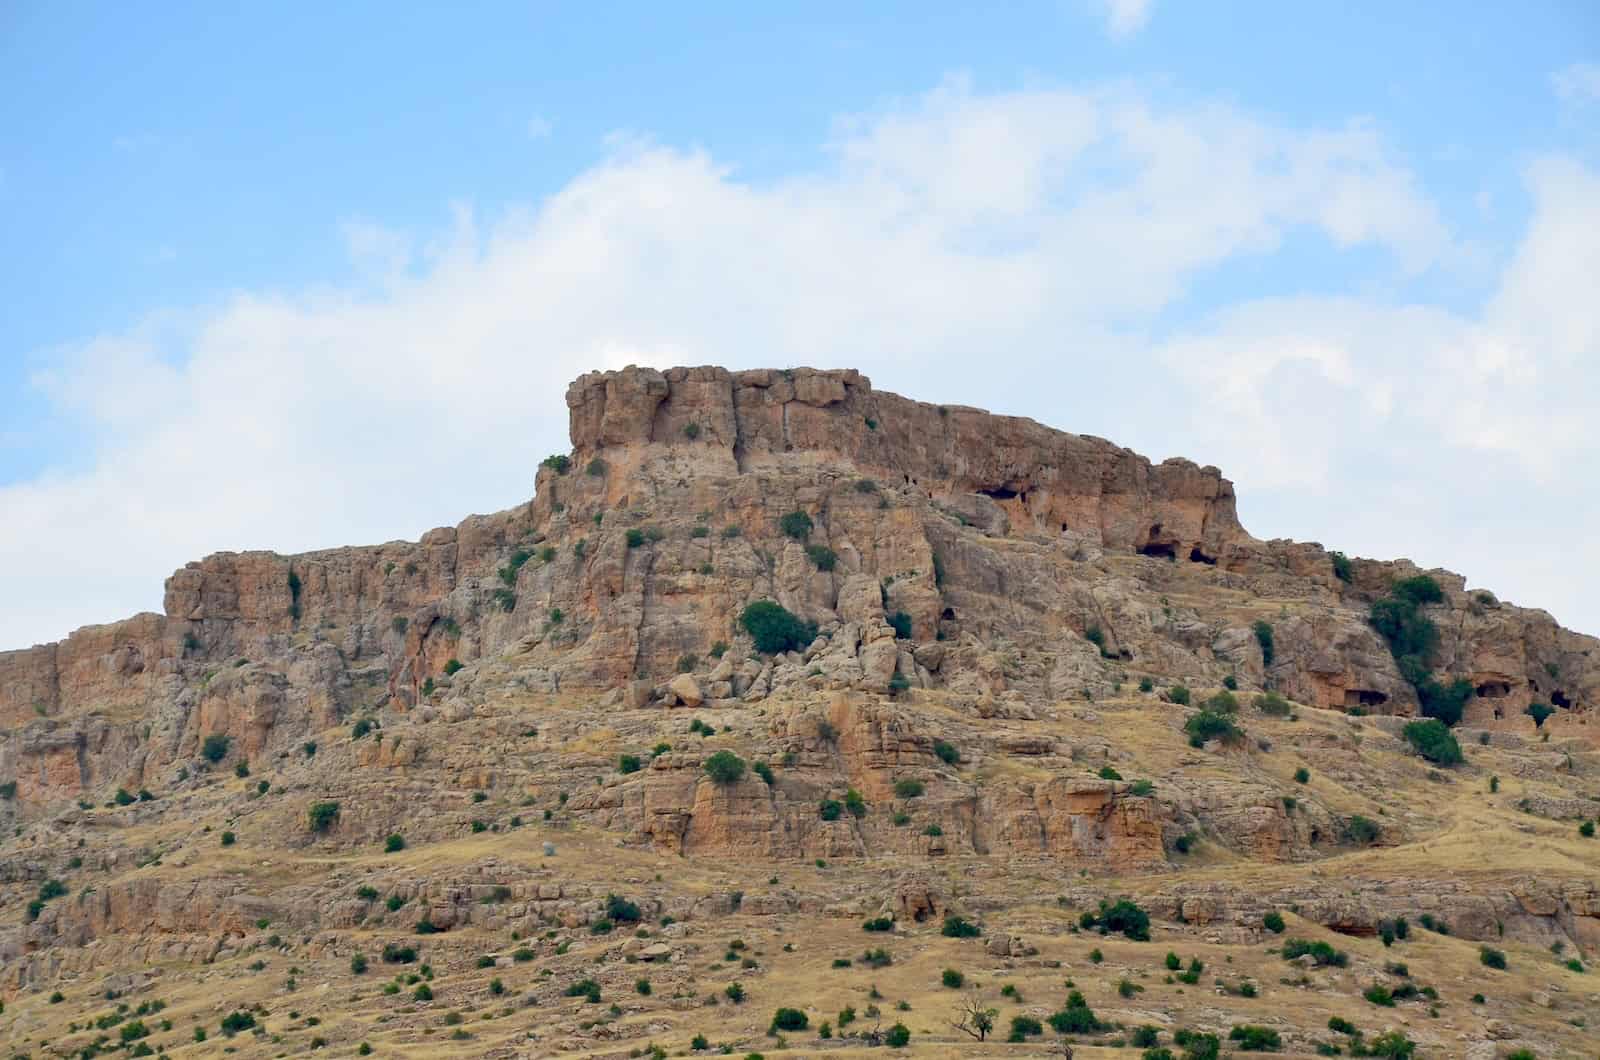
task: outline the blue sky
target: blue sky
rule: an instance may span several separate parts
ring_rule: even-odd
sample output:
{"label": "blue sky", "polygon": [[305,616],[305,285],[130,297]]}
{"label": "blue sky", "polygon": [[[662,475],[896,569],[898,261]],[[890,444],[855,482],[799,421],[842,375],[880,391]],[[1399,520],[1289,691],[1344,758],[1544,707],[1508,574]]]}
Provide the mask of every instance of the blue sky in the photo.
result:
{"label": "blue sky", "polygon": [[[401,5],[5,4],[0,13],[0,371],[0,506],[23,513],[0,538],[0,573],[15,582],[0,648],[158,606],[164,574],[204,551],[249,547],[297,549],[404,536],[525,498],[538,453],[562,446],[565,381],[608,362],[859,365],[882,387],[933,400],[963,400],[1225,468],[1253,531],[1444,566],[1592,632],[1600,630],[1599,586],[1562,569],[1573,516],[1595,512],[1596,448],[1586,437],[1597,337],[1581,268],[1596,264],[1593,201],[1600,133],[1600,9],[1589,3],[1284,5],[1064,1],[975,14],[953,4],[636,6],[461,4],[447,15]],[[435,489],[399,491],[393,438],[421,436]],[[127,544],[95,538],[109,559],[85,560],[84,525],[110,518]],[[828,287],[832,252],[872,270]]]}

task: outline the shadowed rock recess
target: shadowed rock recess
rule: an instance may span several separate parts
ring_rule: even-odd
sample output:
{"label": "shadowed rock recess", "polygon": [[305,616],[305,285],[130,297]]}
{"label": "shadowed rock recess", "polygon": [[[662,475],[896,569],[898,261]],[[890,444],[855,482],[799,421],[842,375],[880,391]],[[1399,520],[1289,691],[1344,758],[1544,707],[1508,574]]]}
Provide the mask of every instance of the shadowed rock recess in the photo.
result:
{"label": "shadowed rock recess", "polygon": [[[791,1047],[868,1048],[898,1021],[925,1055],[1020,1055],[1001,1027],[982,1043],[962,1029],[940,969],[961,966],[1005,1021],[1061,1010],[1069,973],[1102,1024],[1067,1034],[1083,1056],[1119,1042],[1264,1025],[1294,1054],[1349,1043],[1330,1016],[1416,1042],[1419,1056],[1595,1056],[1600,1028],[1600,840],[1583,834],[1600,812],[1600,643],[1439,571],[1251,537],[1238,522],[1232,482],[1185,459],[1152,462],[1112,443],[962,406],[932,405],[877,391],[855,370],[628,369],[584,375],[567,389],[572,449],[541,464],[530,502],[407,541],[294,555],[221,552],[169,577],[163,612],[79,630],[60,643],[0,654],[0,1042],[17,1055],[77,1055],[100,1037],[197,1056],[222,1049],[220,1019],[236,1009],[257,1018],[228,1044],[254,1056],[371,1045],[381,1055],[612,1056],[691,1052],[696,1033],[743,1053],[773,1046],[771,1010],[799,1004],[810,1027],[783,1032]],[[802,634],[786,651],[761,653],[741,615],[760,600],[782,605]],[[1149,941],[1099,932],[1081,916],[1125,896],[1153,916]],[[434,998],[385,977],[417,966],[379,960],[387,945],[419,948]],[[1286,962],[1278,951],[1291,936],[1331,942],[1347,963]],[[1417,725],[1423,713],[1455,721],[1456,761]],[[1168,974],[1166,951],[1204,959],[1203,980]],[[981,926],[977,939],[940,933],[951,914]],[[867,972],[851,949],[893,950]],[[1483,946],[1511,955],[1504,971],[1484,964]],[[1417,989],[1374,1003],[1373,984]],[[569,985],[594,979],[611,1008]],[[742,766],[713,777],[721,751]],[[880,1018],[838,1019],[847,1005]]]}

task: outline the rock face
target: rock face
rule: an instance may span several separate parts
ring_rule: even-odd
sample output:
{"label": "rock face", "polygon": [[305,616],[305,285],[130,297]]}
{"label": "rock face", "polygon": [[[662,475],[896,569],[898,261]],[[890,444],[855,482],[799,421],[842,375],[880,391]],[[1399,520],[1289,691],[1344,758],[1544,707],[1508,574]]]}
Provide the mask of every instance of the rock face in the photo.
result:
{"label": "rock face", "polygon": [[[701,1018],[690,973],[733,948],[706,949],[694,921],[736,916],[782,923],[739,968],[754,984],[769,963],[825,953],[811,938],[837,920],[855,950],[868,917],[907,967],[952,914],[985,923],[984,958],[1017,973],[1059,967],[1064,945],[1092,944],[1078,917],[1124,890],[1138,898],[1173,944],[1240,945],[1241,964],[1261,958],[1265,914],[1289,911],[1319,929],[1366,941],[1395,918],[1429,916],[1463,939],[1520,947],[1513,966],[1556,975],[1548,955],[1600,950],[1600,903],[1576,822],[1600,814],[1600,643],[1432,570],[1443,599],[1423,608],[1440,632],[1433,673],[1474,687],[1458,732],[1468,763],[1439,770],[1417,759],[1401,733],[1419,702],[1367,615],[1413,563],[1336,559],[1319,545],[1253,539],[1237,523],[1232,485],[1214,468],[1163,462],[1029,421],[880,394],[856,371],[627,370],[582,376],[568,391],[573,450],[545,461],[529,503],[401,542],[296,555],[221,553],[190,564],[167,580],[164,612],[80,630],[61,643],[0,654],[0,992],[21,1054],[47,1039],[74,1053],[92,1044],[107,996],[199,969],[208,998],[232,961],[255,972],[284,951],[319,980],[386,944],[426,936],[443,991],[478,973],[528,978],[537,1021],[491,1049],[486,1037],[516,1020],[472,1021],[489,1055],[593,1055],[617,1030],[556,989],[592,975],[633,1006],[663,1002]],[[761,652],[740,614],[770,599],[816,630]],[[389,1034],[410,1046],[432,1031],[402,1014],[322,1032]],[[1238,736],[1190,740],[1187,725],[1202,703],[1235,719]],[[691,1038],[661,1007],[626,1025],[673,1042]],[[1246,995],[1203,989],[1206,1009],[1171,1025],[1224,1026],[1214,1010]],[[1157,1019],[1109,992],[1092,1000],[1121,1026]],[[1555,989],[1540,1056],[1576,1026]],[[1272,1022],[1299,1012],[1272,957]],[[1454,995],[1433,1027],[1478,1018]],[[663,981],[653,996],[637,990],[638,960]],[[59,1011],[27,1001],[70,983]],[[743,765],[715,776],[707,765],[724,752]],[[1321,1016],[1290,1048],[1310,1050]]]}
{"label": "rock face", "polygon": [[[1232,485],[1216,470],[1173,459],[1157,465],[1107,442],[969,408],[927,405],[877,391],[856,371],[631,368],[582,376],[568,389],[573,455],[540,468],[536,496],[527,506],[427,533],[420,541],[288,556],[222,553],[185,567],[168,579],[164,613],[81,630],[61,643],[0,654],[0,775],[18,784],[12,808],[43,807],[114,787],[162,784],[214,734],[254,757],[363,710],[409,710],[428,699],[469,694],[469,675],[448,679],[452,662],[511,657],[526,688],[625,690],[623,699],[758,700],[788,686],[887,692],[892,681],[967,695],[991,713],[1048,700],[1105,694],[1119,672],[1206,687],[1231,674],[1247,688],[1273,686],[1300,703],[1378,713],[1414,714],[1417,699],[1365,618],[1366,607],[1412,565],[1356,560],[1346,584],[1320,546],[1255,541],[1237,523]],[[1430,608],[1442,634],[1438,670],[1473,682],[1470,724],[1531,734],[1530,702],[1557,707],[1543,731],[1596,744],[1593,705],[1600,697],[1600,642],[1559,628],[1548,616],[1467,592],[1460,576],[1435,571],[1447,600]],[[764,597],[818,623],[825,637],[805,651],[755,663],[711,648],[743,643],[739,610]],[[805,511],[813,525],[804,542],[781,533],[780,516]],[[1275,627],[1275,657],[1268,666],[1250,624],[1259,617]],[[887,623],[897,613],[910,623],[906,640]],[[1269,613],[1250,598],[1280,601]]]}

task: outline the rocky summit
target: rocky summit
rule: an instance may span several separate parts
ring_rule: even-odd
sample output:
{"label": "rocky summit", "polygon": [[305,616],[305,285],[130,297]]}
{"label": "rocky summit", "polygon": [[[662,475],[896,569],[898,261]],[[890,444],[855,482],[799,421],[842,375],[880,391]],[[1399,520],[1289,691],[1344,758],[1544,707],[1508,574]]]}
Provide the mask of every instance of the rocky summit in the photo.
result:
{"label": "rocky summit", "polygon": [[1242,1053],[1492,1058],[1600,1056],[1600,642],[1440,571],[1249,535],[1236,516],[1234,486],[1217,468],[1164,460],[1022,419],[884,394],[851,370],[626,369],[582,376],[567,389],[572,450],[542,462],[530,502],[407,541],[294,555],[225,552],[190,564],[167,580],[164,611],[79,630],[64,641],[0,655],[0,1043],[6,1055],[645,1057],[706,1055],[1204,1057]]}

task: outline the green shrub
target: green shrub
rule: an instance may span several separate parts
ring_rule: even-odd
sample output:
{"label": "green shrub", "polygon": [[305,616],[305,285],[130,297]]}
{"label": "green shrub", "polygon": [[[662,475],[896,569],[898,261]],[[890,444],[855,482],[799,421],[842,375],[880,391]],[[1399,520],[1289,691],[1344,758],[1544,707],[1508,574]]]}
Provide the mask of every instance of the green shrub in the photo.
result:
{"label": "green shrub", "polygon": [[570,983],[564,992],[564,996],[571,997],[584,997],[587,1003],[598,1003],[601,999],[601,989],[598,983],[590,977]]}
{"label": "green shrub", "polygon": [[763,781],[769,786],[775,785],[775,778],[770,765],[764,762],[759,762],[752,765],[752,771],[762,778]]}
{"label": "green shrub", "polygon": [[1587,838],[1591,838],[1595,835],[1596,829],[1595,822],[1591,820],[1586,820],[1581,822],[1578,829],[1580,836]]}
{"label": "green shrub", "polygon": [[860,819],[866,816],[868,809],[863,797],[857,789],[848,788],[843,801],[845,808],[853,817]]}
{"label": "green shrub", "polygon": [[982,934],[981,928],[958,915],[947,915],[942,923],[941,934],[946,937],[959,938],[977,937]]}
{"label": "green shrub", "polygon": [[231,831],[225,831],[221,834],[220,841],[220,845],[225,847],[234,845],[236,841],[235,833]]}
{"label": "green shrub", "polygon": [[1056,1032],[1062,1034],[1090,1034],[1101,1030],[1104,1026],[1087,1004],[1081,992],[1073,989],[1069,994],[1064,1008],[1052,1014],[1047,1021]]}
{"label": "green shrub", "polygon": [[1238,687],[1238,682],[1235,675],[1231,674],[1225,676],[1222,683],[1224,688],[1229,691],[1237,691]]}
{"label": "green shrub", "polygon": [[736,783],[742,778],[745,770],[745,761],[731,751],[723,750],[713,754],[706,759],[703,767],[707,775],[717,784],[726,786]]}
{"label": "green shrub", "polygon": [[1277,717],[1286,717],[1290,712],[1290,706],[1287,700],[1275,691],[1269,691],[1255,697],[1254,704],[1258,711],[1264,714]]}
{"label": "green shrub", "polygon": [[803,1011],[793,1008],[779,1008],[775,1011],[771,1024],[769,1033],[775,1033],[779,1031],[797,1031],[806,1029],[809,1024],[808,1018]]}
{"label": "green shrub", "polygon": [[1133,782],[1130,788],[1130,794],[1139,797],[1148,797],[1154,794],[1155,787],[1154,783],[1147,779],[1140,779]]}
{"label": "green shrub", "polygon": [[1532,702],[1524,712],[1535,720],[1536,728],[1542,728],[1543,722],[1550,716],[1555,713],[1554,709],[1542,702]]}
{"label": "green shrub", "polygon": [[1186,686],[1179,684],[1170,687],[1167,691],[1167,697],[1171,703],[1181,705],[1188,705],[1191,699],[1191,695],[1190,691]]}
{"label": "green shrub", "polygon": [[446,676],[452,676],[457,672],[464,668],[463,664],[457,659],[451,658],[445,665],[443,669]]}
{"label": "green shrub", "polygon": [[125,806],[130,805],[137,801],[136,797],[124,789],[118,788],[112,800],[119,806]]}
{"label": "green shrub", "polygon": [[1309,770],[1304,767],[1298,767],[1294,774],[1294,779],[1296,783],[1305,784],[1309,782],[1310,778]]}
{"label": "green shrub", "polygon": [[952,989],[959,989],[964,985],[965,981],[963,973],[956,969],[952,968],[945,968],[941,974],[941,982],[944,987]]}
{"label": "green shrub", "polygon": [[1481,964],[1499,970],[1507,970],[1507,960],[1503,951],[1487,946],[1480,946],[1479,955]]}
{"label": "green shrub", "polygon": [[1102,657],[1113,658],[1113,654],[1106,649],[1106,638],[1101,628],[1097,625],[1089,625],[1084,631],[1084,638],[1096,647]]}
{"label": "green shrub", "polygon": [[913,634],[913,621],[910,615],[902,610],[886,616],[887,623],[893,628],[898,639],[910,639]]}
{"label": "green shrub", "polygon": [[1208,710],[1214,713],[1231,715],[1236,713],[1238,709],[1238,701],[1236,696],[1224,689],[1211,696],[1201,705],[1203,710]]}
{"label": "green shrub", "polygon": [[607,899],[606,914],[611,920],[621,923],[635,924],[641,920],[641,910],[637,904],[615,894],[610,894]]}
{"label": "green shrub", "polygon": [[1348,954],[1335,948],[1325,941],[1319,940],[1314,941],[1296,938],[1292,938],[1285,941],[1281,949],[1281,954],[1285,960],[1292,960],[1304,955],[1312,956],[1317,966],[1347,967],[1348,963]]}
{"label": "green shrub", "polygon": [[625,539],[627,548],[632,549],[637,548],[643,545],[645,541],[645,536],[643,530],[636,528],[629,528],[625,534]]}
{"label": "green shrub", "polygon": [[1116,769],[1109,765],[1105,765],[1099,770],[1098,775],[1100,779],[1112,781],[1120,781],[1123,779],[1120,773]]}
{"label": "green shrub", "polygon": [[1345,554],[1339,551],[1332,551],[1329,556],[1335,576],[1342,582],[1351,583],[1353,579],[1352,563]]}
{"label": "green shrub", "polygon": [[1273,627],[1264,620],[1257,620],[1252,627],[1256,639],[1261,650],[1264,666],[1268,667],[1272,666],[1275,659],[1275,644]]}
{"label": "green shrub", "polygon": [[779,521],[779,527],[785,535],[795,540],[804,541],[810,534],[814,525],[809,515],[803,511],[796,510],[782,516]]}
{"label": "green shrub", "polygon": [[382,952],[381,957],[384,963],[399,964],[405,964],[414,963],[417,958],[417,953],[414,947],[397,943],[387,943]]}
{"label": "green shrub", "polygon": [[1461,763],[1465,759],[1454,736],[1442,721],[1432,718],[1407,723],[1402,730],[1403,736],[1421,756],[1441,766],[1449,766]]}
{"label": "green shrub", "polygon": [[351,956],[350,967],[352,974],[360,975],[366,973],[368,966],[367,958],[363,955],[358,953]]}
{"label": "green shrub", "polygon": [[911,1034],[908,1028],[902,1023],[896,1022],[885,1034],[884,1040],[886,1045],[892,1048],[903,1048],[907,1046],[910,1040]]}
{"label": "green shrub", "polygon": [[1080,916],[1080,926],[1086,929],[1092,928],[1099,930],[1101,934],[1120,933],[1133,940],[1148,941],[1150,920],[1148,914],[1135,903],[1127,899],[1120,899],[1113,904],[1102,899],[1097,913],[1086,912]]}
{"label": "green shrub", "polygon": [[331,801],[313,803],[308,811],[308,823],[311,831],[321,833],[328,831],[337,820],[340,812],[340,803]]}
{"label": "green shrub", "polygon": [[221,1020],[220,1029],[223,1035],[231,1037],[240,1032],[252,1029],[256,1026],[256,1020],[251,1013],[236,1009]]}
{"label": "green shrub", "polygon": [[819,803],[819,816],[822,821],[835,821],[839,819],[843,811],[842,804],[836,800],[824,799]]}
{"label": "green shrub", "polygon": [[[1384,1057],[1393,1060],[1409,1060],[1414,1054],[1417,1045],[1398,1030],[1391,1030],[1375,1038],[1365,1046],[1366,1055],[1374,1057]],[[1522,1060],[1534,1060],[1533,1054],[1523,1051],[1526,1055]],[[1506,1060],[1517,1060],[1517,1054],[1512,1052]],[[1354,1056],[1354,1043],[1352,1043],[1352,1053]]]}
{"label": "green shrub", "polygon": [[1214,739],[1226,742],[1234,742],[1241,738],[1243,733],[1230,717],[1207,710],[1201,710],[1187,719],[1183,730],[1188,734],[1190,746],[1201,747],[1207,742]]}
{"label": "green shrub", "polygon": [[894,784],[894,793],[898,798],[909,799],[919,797],[924,794],[925,788],[923,782],[914,778],[900,778]]}
{"label": "green shrub", "polygon": [[1153,680],[1147,676],[1141,678],[1138,684],[1138,688],[1141,693],[1150,693],[1154,687]]}
{"label": "green shrub", "polygon": [[676,669],[678,673],[692,673],[699,665],[700,661],[698,655],[691,653],[687,653],[680,656],[676,662]]}
{"label": "green shrub", "polygon": [[725,996],[734,1004],[740,1004],[745,1000],[746,996],[745,990],[740,982],[733,982],[728,985],[724,991]]}
{"label": "green shrub", "polygon": [[1273,911],[1265,915],[1263,919],[1263,926],[1268,930],[1276,934],[1281,934],[1285,929],[1285,921],[1280,913]]}
{"label": "green shrub", "polygon": [[949,765],[957,765],[961,759],[959,749],[949,742],[942,740],[936,740],[933,749],[936,756],[943,762]]}
{"label": "green shrub", "polygon": [[1174,1034],[1174,1042],[1185,1049],[1183,1060],[1216,1060],[1220,1055],[1220,1041],[1216,1035],[1206,1034],[1181,1029]]}
{"label": "green shrub", "polygon": [[1281,1048],[1281,1039],[1278,1031],[1262,1026],[1245,1024],[1232,1027],[1229,1034],[1229,1040],[1237,1043],[1240,1052],[1275,1052]]}
{"label": "green shrub", "polygon": [[943,835],[942,827],[937,822],[924,827],[922,834],[929,837],[939,837]]}
{"label": "green shrub", "polygon": [[230,737],[220,734],[213,734],[206,737],[202,746],[202,756],[212,763],[220,762],[227,755],[231,742]]}
{"label": "green shrub", "polygon": [[826,546],[811,543],[806,549],[807,554],[818,570],[826,572],[833,571],[836,565],[837,557],[834,551]]}
{"label": "green shrub", "polygon": [[638,756],[630,754],[622,754],[619,756],[618,767],[619,772],[623,774],[630,774],[639,771],[642,767],[641,761]]}
{"label": "green shrub", "polygon": [[864,922],[863,926],[863,930],[870,932],[887,932],[893,930],[894,922],[892,917],[881,916],[876,918],[870,919]]}
{"label": "green shrub", "polygon": [[751,603],[741,612],[740,625],[753,637],[757,651],[768,654],[804,649],[815,639],[817,632],[815,624],[803,621],[772,600],[762,600]]}
{"label": "green shrub", "polygon": [[1011,1042],[1024,1042],[1029,1036],[1037,1036],[1043,1033],[1043,1025],[1039,1020],[1027,1015],[1017,1015],[1012,1018],[1010,1032],[1007,1040]]}
{"label": "green shrub", "polygon": [[569,457],[563,454],[556,454],[547,457],[541,462],[541,466],[548,468],[563,476],[567,474],[571,466],[571,461]]}
{"label": "green shrub", "polygon": [[1370,845],[1376,842],[1381,836],[1381,828],[1375,821],[1358,814],[1350,817],[1345,823],[1345,834],[1350,841],[1362,845]]}

